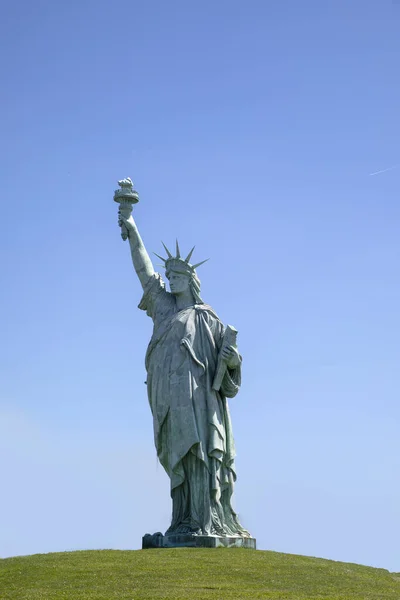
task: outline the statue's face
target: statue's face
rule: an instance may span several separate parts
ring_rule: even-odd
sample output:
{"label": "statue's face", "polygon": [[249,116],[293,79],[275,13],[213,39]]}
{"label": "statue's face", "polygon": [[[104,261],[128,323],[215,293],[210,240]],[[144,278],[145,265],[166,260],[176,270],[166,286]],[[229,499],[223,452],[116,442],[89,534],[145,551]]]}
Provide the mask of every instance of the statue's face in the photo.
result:
{"label": "statue's face", "polygon": [[171,294],[180,294],[186,292],[189,288],[190,280],[188,276],[182,273],[178,273],[173,271],[170,271],[167,276],[169,280]]}

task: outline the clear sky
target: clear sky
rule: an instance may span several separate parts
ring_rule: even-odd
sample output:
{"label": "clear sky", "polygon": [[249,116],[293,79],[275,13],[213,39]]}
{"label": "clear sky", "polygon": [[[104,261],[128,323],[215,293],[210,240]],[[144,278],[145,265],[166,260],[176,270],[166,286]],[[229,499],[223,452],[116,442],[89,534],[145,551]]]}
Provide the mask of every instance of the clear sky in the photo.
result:
{"label": "clear sky", "polygon": [[172,246],[177,236],[184,251],[196,243],[195,261],[212,258],[199,269],[203,297],[225,322],[237,326],[244,370],[242,392],[230,403],[238,455],[235,505],[243,523],[257,539],[259,548],[355,562],[400,571],[400,398],[399,167],[372,175],[400,163],[400,3],[389,0],[202,0],[111,0],[17,0],[3,4],[0,22],[1,131],[0,462],[0,556],[89,548],[140,548],[142,534],[167,529],[170,513],[169,482],[156,458],[145,382],[144,355],[153,324],[137,306],[142,293],[119,231],[113,193],[119,178],[131,176],[142,198],[134,213],[148,251],[162,252],[161,240]]}

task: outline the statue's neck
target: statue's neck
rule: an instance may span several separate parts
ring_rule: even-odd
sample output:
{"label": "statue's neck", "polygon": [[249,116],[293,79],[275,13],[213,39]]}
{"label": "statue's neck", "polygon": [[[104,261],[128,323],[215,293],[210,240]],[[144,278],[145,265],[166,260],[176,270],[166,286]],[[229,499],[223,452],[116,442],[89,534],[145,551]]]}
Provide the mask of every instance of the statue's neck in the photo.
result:
{"label": "statue's neck", "polygon": [[179,294],[174,294],[176,302],[176,306],[178,311],[182,310],[190,306],[194,306],[194,299],[191,290],[186,290],[186,291]]}

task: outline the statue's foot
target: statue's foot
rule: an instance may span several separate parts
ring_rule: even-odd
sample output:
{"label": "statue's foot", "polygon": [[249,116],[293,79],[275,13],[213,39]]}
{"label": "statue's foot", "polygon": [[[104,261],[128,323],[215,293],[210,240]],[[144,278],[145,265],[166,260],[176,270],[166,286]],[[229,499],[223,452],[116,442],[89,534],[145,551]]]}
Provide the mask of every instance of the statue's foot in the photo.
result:
{"label": "statue's foot", "polygon": [[192,530],[190,526],[180,526],[182,527],[178,528],[178,533],[183,534],[191,534],[192,532]]}
{"label": "statue's foot", "polygon": [[203,533],[201,529],[200,528],[192,527],[189,525],[185,524],[181,524],[173,529],[171,529],[171,528],[167,530],[165,534],[166,536],[177,535],[203,535]]}

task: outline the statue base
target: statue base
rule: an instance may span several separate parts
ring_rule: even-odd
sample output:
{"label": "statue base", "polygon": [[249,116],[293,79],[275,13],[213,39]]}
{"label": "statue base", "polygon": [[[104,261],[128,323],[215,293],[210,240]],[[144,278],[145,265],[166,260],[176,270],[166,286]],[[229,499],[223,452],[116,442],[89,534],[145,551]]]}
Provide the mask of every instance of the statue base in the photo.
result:
{"label": "statue base", "polygon": [[159,548],[191,547],[202,548],[231,547],[240,547],[252,549],[256,550],[256,539],[251,537],[235,537],[210,535],[210,536],[201,535],[181,534],[165,536],[159,532],[154,534],[145,534],[142,539],[142,549]]}

